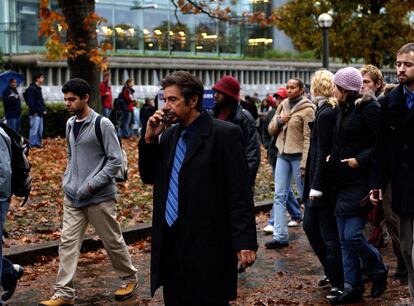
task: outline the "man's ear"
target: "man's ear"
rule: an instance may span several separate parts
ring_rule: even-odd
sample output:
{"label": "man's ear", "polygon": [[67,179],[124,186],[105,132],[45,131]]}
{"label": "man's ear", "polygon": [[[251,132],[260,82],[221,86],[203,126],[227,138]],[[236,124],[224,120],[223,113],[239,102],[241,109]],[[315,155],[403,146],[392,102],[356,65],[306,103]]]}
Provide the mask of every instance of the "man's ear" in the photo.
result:
{"label": "man's ear", "polygon": [[190,106],[193,108],[195,108],[198,102],[198,97],[199,96],[195,95],[191,97],[189,101],[190,102]]}
{"label": "man's ear", "polygon": [[90,101],[90,95],[89,94],[85,94],[84,98],[82,99],[85,99],[87,103],[88,105]]}

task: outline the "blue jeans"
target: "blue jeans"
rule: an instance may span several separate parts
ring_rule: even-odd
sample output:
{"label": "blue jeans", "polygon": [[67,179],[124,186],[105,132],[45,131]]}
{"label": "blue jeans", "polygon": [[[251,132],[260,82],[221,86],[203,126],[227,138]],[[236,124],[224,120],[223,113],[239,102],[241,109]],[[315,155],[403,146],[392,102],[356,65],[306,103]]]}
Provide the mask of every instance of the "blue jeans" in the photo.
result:
{"label": "blue jeans", "polygon": [[37,116],[29,116],[30,121],[30,125],[29,142],[31,146],[39,147],[42,143],[43,127],[43,117]]}
{"label": "blue jeans", "polygon": [[373,278],[380,276],[381,274],[385,272],[385,266],[378,250],[368,242],[363,234],[363,230],[368,219],[364,216],[336,216],[341,248],[344,273],[344,288],[363,288],[363,284],[361,268],[361,263],[366,271],[366,275]]}
{"label": "blue jeans", "polygon": [[105,117],[109,118],[111,114],[112,110],[111,108],[103,108],[102,116],[103,115]]}
{"label": "blue jeans", "polygon": [[[289,238],[288,235],[288,229],[286,219],[287,204],[289,197],[289,191],[291,191],[291,186],[292,175],[297,187],[300,197],[302,197],[303,189],[303,185],[300,170],[300,159],[294,160],[288,160],[278,157],[277,159],[275,173],[275,189],[273,210],[274,218],[274,239],[281,243],[287,243]],[[302,219],[302,214],[295,198],[296,206],[295,219]]]}
{"label": "blue jeans", "polygon": [[121,137],[127,137],[131,136],[131,132],[130,125],[132,116],[132,112],[128,111],[122,111],[121,113],[121,117],[120,121],[121,121],[119,133],[120,138]]}
{"label": "blue jeans", "polygon": [[21,122],[21,118],[20,117],[16,118],[8,118],[6,117],[7,122],[7,126],[9,127],[18,133],[20,133]]}

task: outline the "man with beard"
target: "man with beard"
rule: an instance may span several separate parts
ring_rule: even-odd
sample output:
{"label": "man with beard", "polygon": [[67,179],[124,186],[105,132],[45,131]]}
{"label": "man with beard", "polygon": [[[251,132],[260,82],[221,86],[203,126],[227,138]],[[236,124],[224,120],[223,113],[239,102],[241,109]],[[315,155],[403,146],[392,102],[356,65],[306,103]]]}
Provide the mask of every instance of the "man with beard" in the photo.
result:
{"label": "man with beard", "polygon": [[238,81],[233,76],[223,76],[212,88],[215,92],[215,98],[216,104],[214,108],[214,117],[218,119],[230,122],[238,126],[242,132],[244,143],[244,151],[247,159],[249,171],[250,183],[251,187],[254,187],[256,176],[260,162],[260,140],[256,128],[256,124],[252,116],[248,111],[243,109],[239,103],[240,85]]}
{"label": "man with beard", "polygon": [[371,173],[371,183],[370,200],[376,206],[382,199],[382,195],[389,181],[391,182],[392,194],[392,209],[400,218],[400,241],[402,253],[408,273],[410,296],[414,298],[414,269],[413,265],[414,257],[413,249],[414,217],[414,209],[412,192],[414,188],[414,133],[414,43],[412,42],[401,47],[397,54],[397,73],[400,84],[385,97],[381,104],[380,127]]}
{"label": "man with beard", "polygon": [[176,305],[219,306],[229,305],[229,301],[237,298],[237,260],[242,270],[253,264],[256,256],[257,245],[252,193],[249,183],[247,165],[243,150],[241,130],[232,124],[217,120],[202,112],[202,104],[204,89],[201,81],[186,71],[176,71],[162,80],[161,84],[164,91],[164,106],[149,118],[145,136],[139,142],[139,166],[142,182],[154,185],[154,194],[151,260],[151,294],[160,286],[163,286],[164,301],[166,306]]}
{"label": "man with beard", "polygon": [[[114,295],[116,300],[122,300],[132,297],[138,285],[136,268],[132,264],[131,258],[115,215],[117,195],[114,177],[122,165],[122,153],[115,129],[109,118],[103,117],[97,121],[98,114],[90,108],[89,103],[91,95],[91,89],[88,83],[82,79],[74,78],[65,83],[62,88],[65,104],[68,110],[73,115],[66,123],[66,135],[68,150],[67,167],[63,179],[64,201],[63,226],[59,248],[59,269],[54,289],[55,293],[50,300],[42,301],[39,305],[49,306],[68,305],[74,305],[75,294],[74,281],[78,259],[85,231],[89,223],[93,225],[101,239],[115,271],[121,279],[121,285]],[[100,123],[103,146],[97,138],[95,124]]]}

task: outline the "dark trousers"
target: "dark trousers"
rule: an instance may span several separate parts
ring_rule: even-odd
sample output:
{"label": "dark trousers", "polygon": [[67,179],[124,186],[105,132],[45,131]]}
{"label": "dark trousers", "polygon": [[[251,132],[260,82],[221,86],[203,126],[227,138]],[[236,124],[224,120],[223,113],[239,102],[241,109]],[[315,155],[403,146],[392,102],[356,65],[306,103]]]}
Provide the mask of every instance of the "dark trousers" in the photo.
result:
{"label": "dark trousers", "polygon": [[335,216],[333,214],[333,208],[310,208],[306,207],[304,213],[303,226],[304,230],[313,249],[324,269],[325,275],[329,278],[330,282],[333,287],[342,288],[344,284],[340,244]]}

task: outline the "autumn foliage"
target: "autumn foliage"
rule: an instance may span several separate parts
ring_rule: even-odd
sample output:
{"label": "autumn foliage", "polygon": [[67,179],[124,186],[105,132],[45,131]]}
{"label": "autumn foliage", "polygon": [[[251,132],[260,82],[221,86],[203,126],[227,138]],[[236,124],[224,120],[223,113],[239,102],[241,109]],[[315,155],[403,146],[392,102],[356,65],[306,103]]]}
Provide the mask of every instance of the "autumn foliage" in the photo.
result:
{"label": "autumn foliage", "polygon": [[[88,47],[87,41],[85,41],[74,39],[70,39],[67,33],[68,28],[67,17],[61,13],[49,10],[49,0],[40,0],[39,16],[40,18],[38,36],[45,36],[47,39],[45,46],[47,50],[46,58],[49,60],[56,60],[69,59],[74,60],[79,56],[87,55],[91,61],[103,70],[108,70],[108,62],[105,55],[107,51],[112,50],[112,46],[110,43],[106,42],[97,47],[89,48]],[[82,29],[89,34],[88,39],[96,40],[96,27],[101,23],[106,21],[105,19],[99,16],[94,12],[90,12],[82,21]]]}

